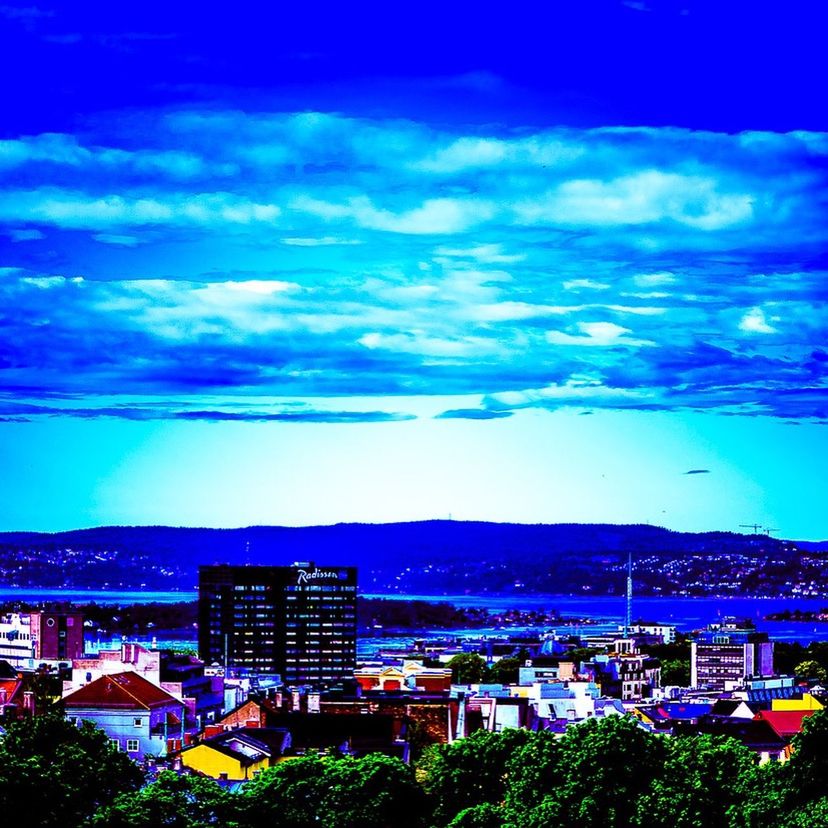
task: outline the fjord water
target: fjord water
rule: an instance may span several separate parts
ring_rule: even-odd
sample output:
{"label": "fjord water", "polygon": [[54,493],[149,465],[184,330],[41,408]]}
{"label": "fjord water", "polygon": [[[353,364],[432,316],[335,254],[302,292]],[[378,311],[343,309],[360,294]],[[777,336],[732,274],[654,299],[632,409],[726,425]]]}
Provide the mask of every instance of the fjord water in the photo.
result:
{"label": "fjord water", "polygon": [[[828,622],[764,621],[766,614],[795,609],[815,611],[828,606],[828,598],[764,597],[647,597],[633,599],[633,619],[674,624],[681,632],[689,632],[726,617],[751,620],[774,639],[806,643],[813,640],[828,640]],[[624,596],[546,595],[512,593],[508,595],[427,595],[367,594],[363,597],[397,600],[420,600],[436,602],[448,602],[460,607],[483,607],[495,612],[509,609],[557,611],[564,618],[591,619],[599,625],[621,624],[625,610]],[[16,589],[0,589],[0,602],[7,606],[20,602],[59,601],[77,604],[96,603],[106,605],[124,605],[138,603],[167,603],[196,601],[196,591],[131,591]],[[583,626],[560,623],[546,625],[557,630],[576,629],[584,631]],[[493,634],[506,631],[490,629],[484,632]],[[445,631],[457,635],[467,631]],[[423,634],[442,631],[423,630]]]}

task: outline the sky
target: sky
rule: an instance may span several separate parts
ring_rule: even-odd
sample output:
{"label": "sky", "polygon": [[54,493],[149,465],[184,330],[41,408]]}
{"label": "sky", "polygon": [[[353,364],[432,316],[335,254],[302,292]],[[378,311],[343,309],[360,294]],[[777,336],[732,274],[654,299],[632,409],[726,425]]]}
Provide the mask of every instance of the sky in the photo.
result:
{"label": "sky", "polygon": [[0,266],[0,529],[57,530],[104,524],[295,525],[445,518],[505,521],[651,523],[685,531],[759,531],[799,539],[828,539],[825,460],[828,455],[828,118],[824,90],[824,7],[819,3],[772,4],[584,0],[485,7],[478,4],[349,4],[274,9],[270,4],[0,4]]}

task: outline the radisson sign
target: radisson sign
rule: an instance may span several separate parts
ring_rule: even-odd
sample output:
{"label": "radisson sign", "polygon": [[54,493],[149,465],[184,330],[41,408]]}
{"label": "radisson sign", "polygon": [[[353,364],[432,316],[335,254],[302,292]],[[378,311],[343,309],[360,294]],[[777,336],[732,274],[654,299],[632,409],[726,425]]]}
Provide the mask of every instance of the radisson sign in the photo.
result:
{"label": "radisson sign", "polygon": [[339,572],[332,570],[316,569],[312,570],[298,569],[297,584],[303,584],[318,580],[339,579]]}

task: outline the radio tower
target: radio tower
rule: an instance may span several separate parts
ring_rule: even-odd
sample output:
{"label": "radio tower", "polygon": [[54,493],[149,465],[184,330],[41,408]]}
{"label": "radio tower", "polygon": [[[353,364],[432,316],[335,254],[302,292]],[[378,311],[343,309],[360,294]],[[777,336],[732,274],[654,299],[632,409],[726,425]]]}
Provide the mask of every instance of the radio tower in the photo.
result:
{"label": "radio tower", "polygon": [[629,638],[632,618],[632,554],[630,550],[628,560],[626,595],[625,627],[624,632],[625,637]]}

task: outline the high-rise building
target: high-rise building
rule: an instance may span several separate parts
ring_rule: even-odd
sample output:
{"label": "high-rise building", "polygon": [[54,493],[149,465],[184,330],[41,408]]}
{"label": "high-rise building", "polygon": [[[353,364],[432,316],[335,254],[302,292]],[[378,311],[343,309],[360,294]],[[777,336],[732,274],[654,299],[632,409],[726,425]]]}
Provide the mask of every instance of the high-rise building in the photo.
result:
{"label": "high-rise building", "polygon": [[297,563],[291,566],[202,566],[199,570],[199,654],[207,664],[217,663],[229,667],[243,667],[263,673],[279,674],[285,684],[322,684],[353,676],[356,663],[356,608],[357,570],[353,567],[318,567],[312,563]]}
{"label": "high-rise building", "polygon": [[691,646],[691,686],[704,687],[714,690],[725,690],[727,685],[739,683],[750,677],[764,677],[773,675],[773,642],[769,641],[767,633],[759,632],[749,623],[737,623],[731,621],[718,624],[713,624],[697,635]]}

